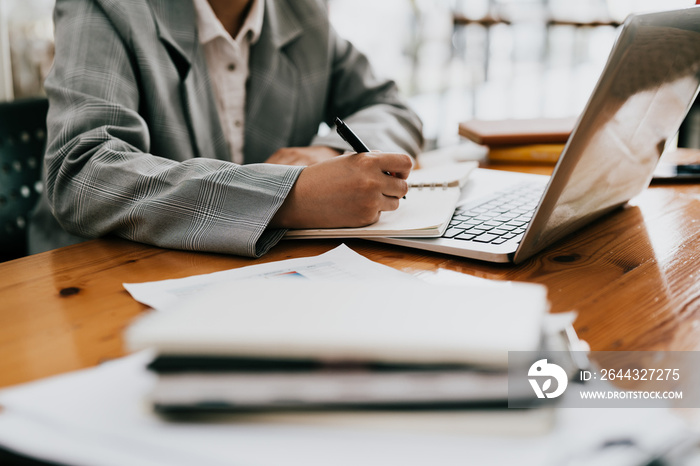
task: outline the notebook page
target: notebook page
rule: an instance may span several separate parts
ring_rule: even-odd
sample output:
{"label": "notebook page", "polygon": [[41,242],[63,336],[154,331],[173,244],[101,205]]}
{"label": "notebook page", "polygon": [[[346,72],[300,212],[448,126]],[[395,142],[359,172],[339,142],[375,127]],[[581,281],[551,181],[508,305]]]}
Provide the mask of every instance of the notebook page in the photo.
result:
{"label": "notebook page", "polygon": [[382,212],[379,220],[375,223],[364,227],[356,228],[321,229],[288,230],[286,237],[312,237],[316,238],[333,237],[401,236],[406,237],[437,237],[443,233],[453,214],[461,191],[457,188],[411,188],[397,210]]}

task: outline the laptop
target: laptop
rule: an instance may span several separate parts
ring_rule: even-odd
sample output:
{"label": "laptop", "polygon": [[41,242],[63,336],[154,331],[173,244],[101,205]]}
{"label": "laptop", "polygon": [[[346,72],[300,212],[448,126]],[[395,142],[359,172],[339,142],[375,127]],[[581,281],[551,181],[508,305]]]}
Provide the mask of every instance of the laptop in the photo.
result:
{"label": "laptop", "polygon": [[648,186],[658,161],[668,142],[674,137],[697,95],[700,84],[700,6],[685,9],[629,16],[624,23],[597,84],[570,136],[551,177],[479,170],[466,186],[449,227],[441,237],[426,239],[402,238],[376,238],[377,241],[486,261],[519,263],[597,218],[621,206]]}

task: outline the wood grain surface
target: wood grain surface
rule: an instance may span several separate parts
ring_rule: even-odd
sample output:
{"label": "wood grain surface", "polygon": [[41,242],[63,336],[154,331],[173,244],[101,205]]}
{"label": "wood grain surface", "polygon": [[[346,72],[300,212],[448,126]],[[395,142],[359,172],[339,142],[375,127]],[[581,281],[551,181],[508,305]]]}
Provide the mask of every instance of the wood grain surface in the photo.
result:
{"label": "wood grain surface", "polygon": [[[686,184],[666,185],[650,187],[625,207],[597,221],[518,266],[492,264],[360,240],[343,241],[352,249],[369,258],[410,274],[430,274],[446,269],[483,278],[541,283],[548,287],[552,312],[577,311],[576,330],[596,350],[700,350],[700,185]],[[340,244],[339,240],[305,240],[283,241],[262,259],[168,250],[108,237],[0,264],[0,386],[7,386],[93,365],[124,355],[122,332],[132,319],[147,308],[132,299],[122,286],[123,282],[139,282],[177,278],[267,262],[320,254]]]}

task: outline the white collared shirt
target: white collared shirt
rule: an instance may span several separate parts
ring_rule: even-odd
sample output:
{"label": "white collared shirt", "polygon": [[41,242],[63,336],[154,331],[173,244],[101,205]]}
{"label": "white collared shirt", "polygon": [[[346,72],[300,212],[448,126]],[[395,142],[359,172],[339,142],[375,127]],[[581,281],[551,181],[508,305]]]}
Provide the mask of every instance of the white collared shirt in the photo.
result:
{"label": "white collared shirt", "polygon": [[251,45],[259,39],[264,17],[264,0],[253,0],[248,15],[236,37],[232,38],[216,16],[207,0],[194,0],[197,17],[197,24],[200,43],[204,49],[210,77],[213,85],[219,117],[230,151],[232,161],[239,164],[244,162],[243,150],[244,144],[246,82],[249,74],[248,59]]}

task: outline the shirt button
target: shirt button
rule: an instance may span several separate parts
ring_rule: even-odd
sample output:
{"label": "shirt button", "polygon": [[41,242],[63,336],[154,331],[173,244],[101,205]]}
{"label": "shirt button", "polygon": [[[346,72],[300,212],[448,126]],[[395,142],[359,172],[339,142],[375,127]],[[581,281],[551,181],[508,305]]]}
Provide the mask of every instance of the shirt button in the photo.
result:
{"label": "shirt button", "polygon": [[234,125],[239,128],[243,125],[242,124],[241,120],[235,120]]}
{"label": "shirt button", "polygon": [[234,70],[235,72],[236,67],[235,63],[230,63],[228,66],[228,70],[233,72]]}

